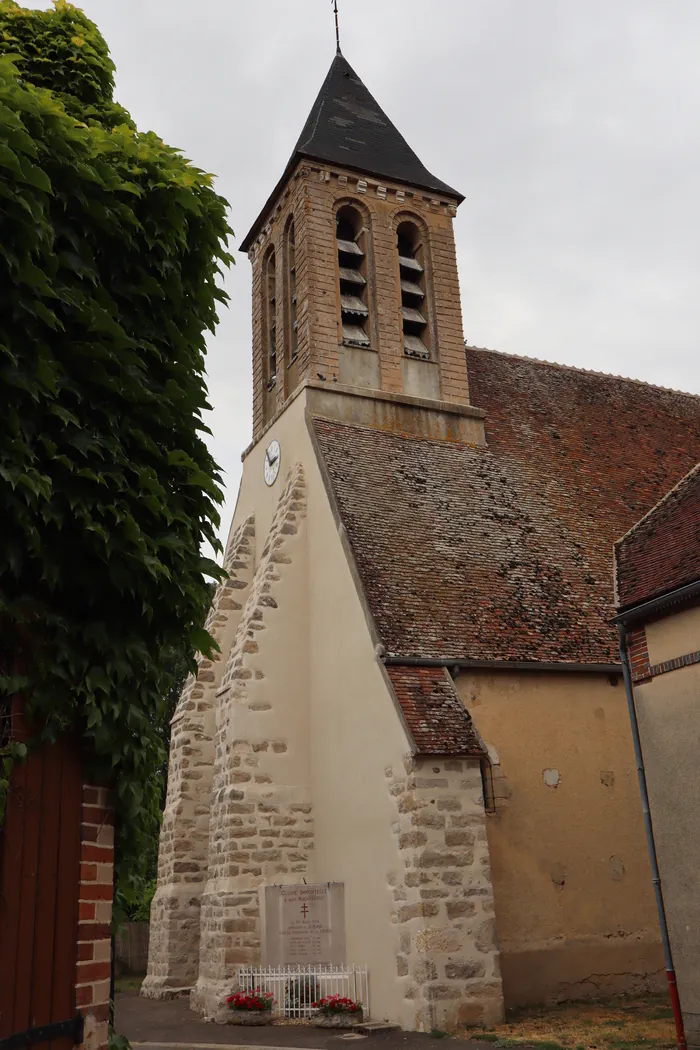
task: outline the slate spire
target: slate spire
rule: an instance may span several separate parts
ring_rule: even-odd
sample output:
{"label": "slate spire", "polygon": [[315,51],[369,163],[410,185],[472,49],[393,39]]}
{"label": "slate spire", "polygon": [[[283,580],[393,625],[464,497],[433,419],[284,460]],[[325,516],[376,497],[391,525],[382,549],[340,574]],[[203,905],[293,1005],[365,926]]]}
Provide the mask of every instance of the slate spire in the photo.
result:
{"label": "slate spire", "polygon": [[463,195],[430,173],[387,116],[343,55],[339,52],[335,57],[295,148],[294,158],[305,157],[351,168],[359,172],[386,178],[462,200]]}
{"label": "slate spire", "polygon": [[284,173],[250,231],[241,244],[241,251],[247,251],[263,224],[269,208],[298,161],[304,158],[351,169],[359,173],[394,181],[427,191],[438,196],[446,195],[461,203],[463,195],[430,173],[376,101],[343,55],[338,51],[310,113]]}

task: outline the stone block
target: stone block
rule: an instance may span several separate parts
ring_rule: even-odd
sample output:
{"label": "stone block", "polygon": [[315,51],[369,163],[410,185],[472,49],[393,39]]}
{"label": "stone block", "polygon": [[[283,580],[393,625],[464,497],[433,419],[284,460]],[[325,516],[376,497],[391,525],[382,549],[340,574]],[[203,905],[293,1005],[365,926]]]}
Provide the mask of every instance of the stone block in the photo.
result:
{"label": "stone block", "polygon": [[474,943],[478,951],[483,952],[493,951],[497,945],[496,923],[494,919],[490,919],[480,924],[475,932]]}
{"label": "stone block", "polygon": [[418,859],[418,866],[422,868],[442,868],[449,867],[453,868],[465,867],[473,862],[473,854],[469,851],[464,850],[459,852],[434,850],[425,849]]}
{"label": "stone block", "polygon": [[452,980],[470,980],[485,976],[485,964],[482,962],[467,960],[456,962],[451,962],[445,965],[445,977]]}
{"label": "stone block", "polygon": [[447,885],[453,886],[462,884],[464,877],[464,873],[461,871],[445,871],[442,876],[442,882]]}
{"label": "stone block", "polygon": [[403,850],[407,848],[421,846],[426,844],[428,840],[427,834],[422,831],[410,831],[399,836],[399,848]]}
{"label": "stone block", "polygon": [[461,998],[462,992],[458,986],[443,984],[430,984],[425,986],[424,991],[424,995],[429,1001],[442,1000],[453,1000]]}
{"label": "stone block", "polygon": [[416,962],[412,969],[412,976],[419,984],[423,984],[429,981],[437,980],[438,974],[437,968],[435,964],[432,960],[422,959]]}
{"label": "stone block", "polygon": [[453,919],[475,916],[476,911],[475,905],[472,901],[464,900],[458,901],[449,901],[446,906],[448,918]]}
{"label": "stone block", "polygon": [[423,901],[400,907],[398,911],[398,922],[403,923],[419,917],[430,917],[439,914],[439,907],[436,903]]}
{"label": "stone block", "polygon": [[415,813],[412,815],[412,824],[417,826],[437,829],[441,829],[445,827],[446,819],[444,815],[426,809]]}
{"label": "stone block", "polygon": [[468,830],[449,830],[445,832],[445,844],[448,846],[473,846],[475,840],[474,831]]}

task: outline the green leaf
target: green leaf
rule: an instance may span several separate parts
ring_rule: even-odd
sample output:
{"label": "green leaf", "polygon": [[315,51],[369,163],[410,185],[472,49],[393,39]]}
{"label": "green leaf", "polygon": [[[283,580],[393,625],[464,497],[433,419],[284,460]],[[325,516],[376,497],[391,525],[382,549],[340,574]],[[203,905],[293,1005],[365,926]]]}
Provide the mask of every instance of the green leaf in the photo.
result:
{"label": "green leaf", "polygon": [[[7,308],[0,319],[0,489],[6,573],[0,595],[3,645],[26,673],[0,675],[1,692],[25,698],[40,738],[50,740],[67,731],[80,736],[89,776],[111,778],[117,789],[117,913],[137,898],[154,867],[166,769],[169,723],[197,647],[211,653],[216,646],[203,627],[212,595],[206,576],[221,577],[221,568],[201,558],[202,544],[216,544],[217,505],[222,499],[219,471],[204,441],[206,332],[216,327],[221,266],[229,264],[227,206],[208,177],[150,132],[142,133],[114,98],[114,69],[100,32],[79,8],[62,2],[43,10],[0,0],[0,198],[5,233],[0,248]],[[0,754],[0,823],[17,753]]]}

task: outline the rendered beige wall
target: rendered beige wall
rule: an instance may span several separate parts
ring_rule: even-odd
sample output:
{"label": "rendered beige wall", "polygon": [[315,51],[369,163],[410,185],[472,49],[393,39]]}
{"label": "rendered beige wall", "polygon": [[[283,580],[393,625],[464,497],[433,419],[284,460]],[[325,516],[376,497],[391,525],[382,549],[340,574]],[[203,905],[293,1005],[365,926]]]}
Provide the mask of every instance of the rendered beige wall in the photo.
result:
{"label": "rendered beige wall", "polygon": [[[635,687],[635,697],[657,853],[672,950],[689,1046],[700,1046],[700,897],[698,890],[698,872],[700,868],[700,838],[698,831],[700,808],[700,779],[698,772],[700,733],[700,665],[693,665],[659,675]],[[692,609],[647,626],[647,638],[651,663],[657,663],[700,650],[700,609]]]}
{"label": "rendered beige wall", "polygon": [[654,665],[700,650],[700,608],[690,608],[646,625],[647,646],[650,664]]}
{"label": "rendered beige wall", "polygon": [[480,672],[459,675],[457,687],[485,742],[501,762],[494,768],[497,811],[487,822],[506,1005],[660,987],[663,965],[623,683],[613,687],[606,675]]}
{"label": "rendered beige wall", "polygon": [[401,768],[410,749],[374,650],[374,645],[318,468],[308,471],[314,511],[309,520],[311,610],[310,626],[313,643],[311,659],[312,781],[316,834],[316,876],[319,881],[345,881],[347,961],[368,965],[371,977],[372,1017],[412,1022],[405,1017],[404,984],[397,976],[396,958],[399,951],[399,932],[391,917],[394,906],[392,882],[399,874],[400,858],[391,825],[396,819],[396,806],[387,781],[387,770]]}
{"label": "rendered beige wall", "polygon": [[[401,767],[410,747],[392,705],[320,473],[304,417],[306,395],[303,391],[247,457],[236,518],[255,506],[261,545],[275,506],[279,482],[269,489],[263,482],[264,447],[275,437],[281,442],[282,475],[292,461],[304,462],[307,488],[307,540],[310,553],[306,594],[299,580],[299,603],[308,605],[309,625],[309,711],[298,713],[311,727],[310,779],[316,845],[311,876],[316,881],[341,881],[345,882],[347,961],[370,967],[373,1016],[399,1017],[403,995],[396,973],[398,932],[391,922],[393,902],[388,876],[398,866],[399,854],[390,828],[396,815],[384,770],[393,763]],[[285,652],[269,655],[285,667]]]}

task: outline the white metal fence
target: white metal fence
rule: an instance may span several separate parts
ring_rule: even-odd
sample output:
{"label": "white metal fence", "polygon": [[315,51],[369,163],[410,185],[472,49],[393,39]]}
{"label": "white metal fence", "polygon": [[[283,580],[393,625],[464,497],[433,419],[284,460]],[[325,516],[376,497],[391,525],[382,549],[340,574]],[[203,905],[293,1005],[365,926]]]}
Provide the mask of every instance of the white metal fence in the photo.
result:
{"label": "white metal fence", "polygon": [[261,990],[272,994],[275,1000],[273,1015],[294,1018],[306,1018],[315,1014],[312,1004],[326,996],[340,995],[362,1003],[364,1018],[370,1017],[368,967],[346,966],[316,966],[252,968],[240,968],[238,972],[238,983],[241,991]]}

